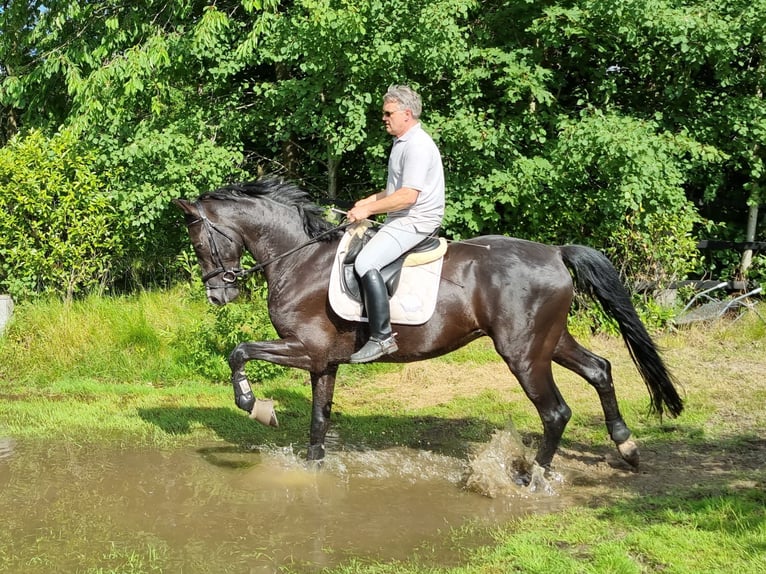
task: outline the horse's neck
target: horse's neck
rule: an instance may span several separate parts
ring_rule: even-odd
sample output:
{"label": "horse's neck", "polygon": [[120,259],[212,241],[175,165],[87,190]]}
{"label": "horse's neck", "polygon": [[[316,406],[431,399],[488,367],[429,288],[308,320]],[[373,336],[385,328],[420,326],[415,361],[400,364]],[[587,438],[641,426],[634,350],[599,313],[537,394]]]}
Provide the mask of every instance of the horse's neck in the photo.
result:
{"label": "horse's neck", "polygon": [[292,223],[284,224],[277,221],[268,221],[264,224],[250,220],[244,222],[242,237],[245,248],[255,259],[260,264],[268,263],[266,270],[268,276],[270,271],[292,267],[305,258],[309,248],[304,249],[300,248],[312,241],[301,228]]}
{"label": "horse's neck", "polygon": [[255,258],[260,261],[274,258],[296,246],[298,241],[291,241],[291,236],[276,228],[270,228],[266,226],[256,225],[249,225],[245,230],[243,237],[245,247],[250,254]]}

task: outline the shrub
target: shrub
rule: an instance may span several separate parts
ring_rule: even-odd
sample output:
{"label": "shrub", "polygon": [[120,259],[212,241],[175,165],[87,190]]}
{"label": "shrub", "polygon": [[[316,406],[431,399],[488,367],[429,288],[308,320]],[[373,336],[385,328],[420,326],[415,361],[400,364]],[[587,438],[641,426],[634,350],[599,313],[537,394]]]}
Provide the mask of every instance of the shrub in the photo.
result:
{"label": "shrub", "polygon": [[[205,379],[217,382],[229,382],[231,373],[227,359],[232,350],[240,343],[248,341],[255,341],[276,339],[277,335],[269,319],[264,288],[249,294],[240,294],[240,301],[221,307],[209,306],[200,322],[190,329],[183,331],[179,334],[175,345],[179,350],[179,361]],[[252,380],[263,381],[285,374],[287,368],[262,361],[253,361],[246,365],[247,376]]]}
{"label": "shrub", "polygon": [[108,282],[112,262],[120,256],[122,226],[110,194],[109,184],[111,173],[98,173],[93,167],[94,156],[80,152],[77,139],[69,131],[62,131],[48,139],[39,132],[12,139],[0,152],[0,289],[22,299],[45,293],[56,293],[70,299],[76,294],[105,286]]}

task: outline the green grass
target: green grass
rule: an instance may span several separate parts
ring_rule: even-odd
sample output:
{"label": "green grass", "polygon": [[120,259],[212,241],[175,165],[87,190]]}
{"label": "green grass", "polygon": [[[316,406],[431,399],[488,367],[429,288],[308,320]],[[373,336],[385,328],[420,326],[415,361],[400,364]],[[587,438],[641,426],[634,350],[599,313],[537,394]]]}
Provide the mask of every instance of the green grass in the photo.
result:
{"label": "green grass", "polygon": [[694,489],[664,497],[635,498],[596,508],[577,508],[554,514],[528,516],[493,531],[497,543],[468,552],[464,565],[450,568],[433,568],[417,560],[384,564],[354,562],[333,570],[340,574],[504,574],[517,572],[527,574],[577,574],[586,573],[639,574],[649,572],[677,574],[728,574],[732,572],[758,574],[766,569],[766,494],[760,489],[733,490],[727,489],[710,491]]}
{"label": "green grass", "polygon": [[186,293],[181,287],[171,292],[143,293],[135,296],[110,299],[94,296],[68,304],[55,300],[46,300],[18,305],[6,335],[0,339],[0,379],[43,385],[62,377],[85,377],[123,382],[180,380],[189,376],[189,370],[178,362],[178,348],[174,346],[179,334],[205,316],[205,302]]}
{"label": "green grass", "polygon": [[[212,439],[236,445],[263,444],[306,445],[310,415],[310,387],[303,372],[291,370],[267,374],[255,393],[276,399],[281,427],[277,430],[257,426],[233,405],[231,386],[213,383],[182,355],[188,351],[188,336],[211,317],[206,302],[180,289],[112,299],[91,298],[68,305],[50,301],[18,306],[12,325],[0,342],[0,435],[34,439],[61,439],[79,444],[101,441],[171,449]],[[727,468],[719,480],[651,496],[627,495],[595,507],[578,507],[547,515],[534,515],[514,521],[492,531],[495,543],[476,549],[472,529],[444,532],[466,556],[460,566],[433,568],[424,549],[405,562],[374,563],[352,560],[330,571],[339,574],[647,573],[758,573],[766,570],[766,503],[764,470]],[[416,394],[424,372],[393,365],[341,366],[334,410],[334,427],[345,442],[375,448],[398,444],[461,453],[466,444],[486,442],[495,430],[512,422],[527,439],[539,436],[539,420],[534,409],[499,361],[487,339],[431,362],[436,373],[460,372],[459,382],[475,371],[476,384],[469,394],[442,395]],[[736,323],[726,322],[658,337],[687,393],[687,408],[681,419],[660,421],[647,415],[647,394],[619,340],[595,336],[586,343],[611,359],[621,408],[643,448],[685,448],[721,452],[745,451],[762,442],[765,422],[766,325],[752,315]],[[561,446],[611,448],[594,391],[580,380],[557,367],[556,378],[574,413]],[[167,572],[163,550],[137,535],[104,555],[100,568],[88,572]],[[496,364],[509,389],[482,388],[483,366]],[[18,564],[0,548],[0,571],[5,560]],[[222,360],[213,349],[208,358]]]}
{"label": "green grass", "polygon": [[682,573],[713,572],[760,572],[766,565],[766,556],[761,552],[766,542],[766,494],[756,488],[743,491],[715,491],[695,490],[677,493],[672,496],[629,500],[599,509],[574,509],[560,515],[526,518],[509,531],[504,531],[500,539],[500,548],[492,552],[492,561],[501,563],[511,571],[538,572],[634,572],[657,571]]}

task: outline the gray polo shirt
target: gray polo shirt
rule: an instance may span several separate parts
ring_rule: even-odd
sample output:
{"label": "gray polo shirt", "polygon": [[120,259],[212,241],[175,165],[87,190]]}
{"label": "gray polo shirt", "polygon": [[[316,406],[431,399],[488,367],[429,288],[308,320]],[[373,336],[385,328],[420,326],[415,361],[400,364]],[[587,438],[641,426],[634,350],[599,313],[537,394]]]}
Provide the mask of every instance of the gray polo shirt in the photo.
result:
{"label": "gray polo shirt", "polygon": [[440,153],[432,139],[422,128],[418,122],[400,137],[394,139],[393,146],[389,156],[386,195],[390,195],[399,188],[406,187],[419,191],[416,203],[406,209],[388,214],[387,222],[395,219],[400,223],[413,224],[419,232],[429,233],[440,226],[444,215],[445,197],[444,173]]}

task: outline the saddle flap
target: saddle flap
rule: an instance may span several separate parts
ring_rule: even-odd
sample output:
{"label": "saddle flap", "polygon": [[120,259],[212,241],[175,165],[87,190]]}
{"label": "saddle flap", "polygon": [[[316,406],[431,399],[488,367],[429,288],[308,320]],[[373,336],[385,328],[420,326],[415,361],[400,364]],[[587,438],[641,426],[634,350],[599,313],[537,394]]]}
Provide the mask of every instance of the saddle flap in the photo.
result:
{"label": "saddle flap", "polygon": [[[427,322],[434,310],[440,282],[443,257],[447,247],[447,240],[439,239],[437,249],[421,254],[407,253],[382,270],[383,277],[389,291],[392,323],[415,325]],[[361,291],[352,261],[348,262],[353,231],[351,228],[340,241],[331,273],[329,292],[329,302],[334,311],[342,318],[353,321],[366,321],[361,300]],[[409,258],[419,258],[424,255],[430,262],[424,260],[413,266]],[[360,234],[360,245],[363,240]]]}
{"label": "saddle flap", "polygon": [[361,295],[360,286],[354,268],[353,259],[351,263],[347,263],[345,258],[341,266],[342,270],[342,275],[341,280],[344,290],[349,297],[356,301],[361,302]]}

